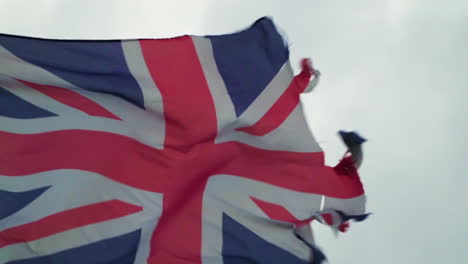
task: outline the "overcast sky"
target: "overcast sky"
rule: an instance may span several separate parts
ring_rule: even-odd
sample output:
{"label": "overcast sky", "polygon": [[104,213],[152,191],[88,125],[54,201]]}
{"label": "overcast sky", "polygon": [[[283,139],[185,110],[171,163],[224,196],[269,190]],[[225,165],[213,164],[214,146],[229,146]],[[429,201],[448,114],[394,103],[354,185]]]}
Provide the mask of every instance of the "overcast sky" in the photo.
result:
{"label": "overcast sky", "polygon": [[416,263],[468,263],[468,142],[468,106],[468,0],[363,0],[243,1],[200,0],[196,1],[47,0],[1,0],[0,5],[0,33],[51,38],[86,38],[90,39],[129,38],[154,38],[190,34],[202,35],[233,32],[248,26],[261,16],[272,16],[291,44],[291,61],[296,65],[301,57],[311,57],[324,76],[314,92],[302,97],[309,123],[317,139],[327,154],[327,162],[332,165],[339,159],[344,150],[335,134],[341,128],[356,129],[369,138],[365,151],[365,161],[361,171],[369,199],[368,206],[373,215],[366,222],[353,225],[349,232],[336,239],[328,230],[320,228],[317,233],[319,245],[324,249],[332,264],[351,263],[375,264]]}

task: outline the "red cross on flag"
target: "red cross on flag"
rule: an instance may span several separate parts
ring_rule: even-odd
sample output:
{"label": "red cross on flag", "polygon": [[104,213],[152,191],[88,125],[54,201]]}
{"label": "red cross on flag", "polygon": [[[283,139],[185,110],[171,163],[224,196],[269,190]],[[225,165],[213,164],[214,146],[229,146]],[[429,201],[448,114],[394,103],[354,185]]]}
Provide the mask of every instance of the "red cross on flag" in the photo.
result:
{"label": "red cross on flag", "polygon": [[321,263],[325,257],[313,242],[309,222],[316,220],[343,231],[350,219],[363,220],[366,216],[364,191],[352,162],[347,157],[336,167],[325,167],[323,153],[307,127],[299,97],[318,76],[307,61],[303,61],[302,72],[294,76],[289,60],[288,47],[269,18],[262,18],[246,30],[233,34],[214,36],[184,36],[168,39],[73,41],[42,39],[0,35],[0,263],[17,264],[68,264],[141,263],[160,264]]}

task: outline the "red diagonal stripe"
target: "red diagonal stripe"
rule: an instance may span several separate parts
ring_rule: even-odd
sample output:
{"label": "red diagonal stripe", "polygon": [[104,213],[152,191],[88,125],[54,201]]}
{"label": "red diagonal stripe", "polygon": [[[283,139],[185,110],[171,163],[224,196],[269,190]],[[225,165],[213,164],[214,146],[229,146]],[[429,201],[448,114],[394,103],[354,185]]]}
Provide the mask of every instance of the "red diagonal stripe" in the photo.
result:
{"label": "red diagonal stripe", "polygon": [[321,218],[322,217],[326,224],[331,226],[334,225],[333,217],[332,214],[326,213],[325,214],[321,214]]}
{"label": "red diagonal stripe", "polygon": [[313,217],[306,219],[301,220],[292,215],[287,209],[280,205],[268,202],[252,197],[250,197],[255,204],[270,218],[274,220],[282,221],[286,222],[293,223],[299,226],[306,224],[313,220]]}
{"label": "red diagonal stripe", "polygon": [[174,160],[162,151],[145,145],[125,136],[104,132],[81,130],[63,130],[38,134],[16,134],[0,131],[1,150],[0,155],[0,175],[18,176],[59,169],[75,169],[95,172],[118,182],[126,184],[139,189],[156,192],[162,192],[164,186],[173,175],[170,169],[173,165]]}
{"label": "red diagonal stripe", "polygon": [[299,94],[303,92],[306,87],[308,86],[311,75],[310,71],[304,69],[299,75],[295,76],[290,85],[280,97],[267,112],[263,117],[254,124],[250,126],[236,129],[238,131],[240,131],[257,136],[261,136],[265,135],[269,133],[280,126],[284,122],[297,106],[300,100]]}
{"label": "red diagonal stripe", "polygon": [[121,119],[98,104],[91,100],[80,94],[64,88],[48,85],[43,85],[26,81],[20,80],[16,80],[27,86],[33,88],[42,93],[64,104],[79,110],[92,116],[96,116],[119,120]]}
{"label": "red diagonal stripe", "polygon": [[140,41],[146,63],[154,81],[161,92],[163,103],[166,129],[165,140],[165,147],[171,149],[176,149],[185,153],[198,143],[212,143],[217,133],[217,124],[216,113],[213,100],[211,95],[193,43],[191,37],[185,36],[177,38],[162,40],[144,40]]}
{"label": "red diagonal stripe", "polygon": [[54,214],[30,223],[10,228],[0,232],[0,248],[13,244],[32,241],[72,229],[125,216],[130,215],[143,210],[142,207],[131,204],[118,200],[113,200],[95,204],[79,207]]}

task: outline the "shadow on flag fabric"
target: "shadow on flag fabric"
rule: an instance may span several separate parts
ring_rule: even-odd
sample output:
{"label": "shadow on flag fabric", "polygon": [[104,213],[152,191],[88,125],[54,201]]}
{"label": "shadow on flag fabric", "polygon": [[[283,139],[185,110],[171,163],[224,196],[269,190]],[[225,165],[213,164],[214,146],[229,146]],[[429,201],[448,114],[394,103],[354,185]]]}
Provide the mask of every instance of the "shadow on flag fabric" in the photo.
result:
{"label": "shadow on flag fabric", "polygon": [[0,263],[17,264],[72,264],[137,263],[164,264],[221,263],[230,264],[253,263],[320,263],[326,258],[313,241],[310,222],[316,220],[344,232],[352,219],[360,221],[366,218],[364,190],[352,162],[346,157],[334,168],[324,165],[324,154],[307,127],[299,97],[319,76],[306,59],[302,64],[302,72],[295,76],[290,64],[287,45],[269,18],[262,18],[246,30],[233,34],[214,36],[184,36],[168,39],[118,40],[87,41],[83,40],[53,40],[0,35]]}

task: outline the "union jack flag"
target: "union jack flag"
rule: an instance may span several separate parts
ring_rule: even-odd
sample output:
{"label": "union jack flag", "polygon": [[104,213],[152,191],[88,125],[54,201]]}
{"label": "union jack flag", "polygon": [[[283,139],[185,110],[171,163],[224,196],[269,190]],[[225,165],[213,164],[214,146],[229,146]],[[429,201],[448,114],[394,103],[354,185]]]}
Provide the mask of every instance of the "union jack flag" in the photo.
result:
{"label": "union jack flag", "polygon": [[160,263],[164,264],[223,263],[320,263],[325,258],[313,241],[309,223],[315,219],[343,232],[349,219],[365,219],[365,195],[355,168],[343,170],[346,159],[336,167],[325,167],[323,153],[307,126],[299,98],[314,77],[314,70],[305,62],[301,73],[294,77],[289,61],[288,48],[270,19],[262,18],[249,28],[238,33],[216,36],[184,36],[166,39],[86,41],[76,40],[52,40],[0,35],[0,263],[17,264],[47,264]]}

